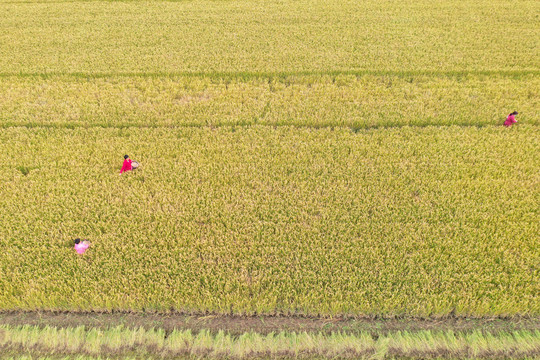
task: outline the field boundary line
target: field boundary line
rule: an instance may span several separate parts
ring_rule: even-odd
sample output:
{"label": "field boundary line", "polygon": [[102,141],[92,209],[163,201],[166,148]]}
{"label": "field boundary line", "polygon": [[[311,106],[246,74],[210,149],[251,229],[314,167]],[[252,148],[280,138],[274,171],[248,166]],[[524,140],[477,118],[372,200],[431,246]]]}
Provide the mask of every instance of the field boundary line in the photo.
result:
{"label": "field boundary line", "polygon": [[347,331],[352,333],[363,331],[395,331],[444,330],[468,331],[481,330],[487,332],[497,333],[506,331],[525,330],[533,331],[540,330],[540,316],[529,315],[470,317],[458,316],[451,314],[435,317],[393,316],[322,316],[290,315],[236,315],[207,312],[183,312],[177,311],[161,312],[103,311],[56,311],[46,310],[28,311],[18,310],[4,311],[0,310],[0,325],[19,326],[24,325],[68,327],[79,326],[108,327],[122,325],[129,327],[160,327],[166,330],[178,329],[207,330],[226,330],[232,333],[241,333],[247,331],[255,331],[261,333],[268,333],[279,330],[317,332]]}
{"label": "field boundary line", "polygon": [[85,78],[89,79],[123,77],[133,77],[154,78],[167,77],[171,78],[178,77],[195,77],[221,79],[240,79],[245,80],[295,77],[324,76],[389,76],[400,77],[423,76],[450,77],[477,76],[495,76],[512,77],[516,78],[529,75],[540,76],[540,69],[516,70],[409,70],[402,71],[392,70],[378,70],[360,69],[358,70],[341,70],[285,71],[279,72],[257,71],[211,71],[191,72],[187,71],[183,72],[169,72],[165,71],[159,72],[68,72],[0,72],[0,78],[7,78],[11,77],[28,78],[36,77],[43,78],[62,77]]}
{"label": "field boundary line", "polygon": [[[312,129],[316,130],[321,129],[336,129],[349,130],[353,132],[372,130],[378,130],[408,128],[429,128],[427,127],[442,128],[458,127],[465,128],[479,128],[501,127],[503,124],[462,124],[458,123],[452,124],[428,123],[422,124],[402,124],[374,125],[349,125],[351,126],[326,124],[321,125],[299,124],[288,124],[284,123],[274,124],[255,123],[251,124],[236,123],[222,124],[189,124],[167,125],[143,124],[75,124],[71,123],[49,124],[32,124],[2,123],[0,119],[0,129],[16,129],[20,128],[27,129],[67,129],[71,130],[80,129],[116,129],[120,130],[125,129],[169,129],[173,130],[194,128],[201,129],[234,128],[262,128],[260,127],[283,128]],[[520,124],[520,126],[526,125],[528,127],[538,127],[540,124],[532,123]]]}

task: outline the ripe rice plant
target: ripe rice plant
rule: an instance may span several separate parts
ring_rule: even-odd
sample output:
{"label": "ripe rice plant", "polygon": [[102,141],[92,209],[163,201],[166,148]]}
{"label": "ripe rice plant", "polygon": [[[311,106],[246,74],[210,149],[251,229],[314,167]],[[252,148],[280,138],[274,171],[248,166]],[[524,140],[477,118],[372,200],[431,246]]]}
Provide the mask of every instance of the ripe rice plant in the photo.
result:
{"label": "ripe rice plant", "polygon": [[149,73],[160,75],[174,73],[204,74],[235,73],[327,73],[354,70],[405,72],[409,71],[515,73],[538,71],[540,63],[537,40],[540,36],[537,15],[540,9],[536,0],[521,0],[509,5],[507,1],[480,0],[452,2],[423,0],[383,1],[376,0],[224,1],[202,1],[193,2],[113,2],[109,1],[89,2],[83,1],[50,3],[0,2],[0,29],[4,29],[0,46],[0,73],[9,74],[96,74],[103,75]]}
{"label": "ripe rice plant", "polygon": [[[0,309],[112,310],[117,309],[201,312],[330,315],[336,314],[435,315],[503,315],[539,313],[538,283],[540,252],[537,245],[538,223],[538,127],[405,127],[393,129],[361,130],[254,126],[245,128],[113,129],[82,129],[12,128],[0,130],[0,289]],[[125,152],[143,164],[137,172],[117,175]],[[72,238],[89,238],[95,245],[82,257],[74,253]],[[33,167],[26,175],[18,169]]]}
{"label": "ripe rice plant", "polygon": [[533,89],[540,89],[540,77],[531,75],[513,78],[506,76],[448,76],[356,75],[316,76],[310,75],[252,79],[173,76],[169,77],[140,76],[130,77],[81,78],[72,76],[34,77],[0,77],[0,127],[20,126],[33,127],[39,126],[56,127],[157,127],[270,125],[275,126],[292,125],[300,127],[349,127],[354,129],[399,126],[457,125],[470,126],[501,125],[510,111],[520,109],[519,123],[540,125],[540,96]]}
{"label": "ripe rice plant", "polygon": [[[96,1],[0,1],[0,300],[0,310],[124,310],[199,313],[409,316],[477,316],[538,315],[540,287],[538,137],[540,76],[538,1],[396,1],[362,0],[110,2]],[[123,154],[127,153],[142,164],[140,170],[118,176]],[[72,240],[88,237],[94,245],[83,257],[74,254]],[[513,109],[520,111],[519,124],[509,129],[499,126]]]}

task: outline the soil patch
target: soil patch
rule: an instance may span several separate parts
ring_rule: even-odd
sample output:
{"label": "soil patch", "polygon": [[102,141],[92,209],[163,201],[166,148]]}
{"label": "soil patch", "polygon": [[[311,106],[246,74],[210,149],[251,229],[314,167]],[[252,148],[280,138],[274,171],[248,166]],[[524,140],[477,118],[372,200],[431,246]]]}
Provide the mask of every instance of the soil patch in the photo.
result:
{"label": "soil patch", "polygon": [[167,331],[175,329],[189,329],[196,333],[203,329],[215,332],[223,330],[233,334],[239,334],[250,331],[266,334],[279,331],[312,332],[330,333],[339,331],[349,333],[370,332],[374,334],[382,334],[399,331],[442,330],[452,330],[458,332],[468,332],[478,330],[495,334],[502,332],[521,330],[540,330],[540,317],[480,318],[449,317],[440,319],[402,318],[396,319],[358,318],[326,318],[283,316],[247,316],[225,315],[198,315],[174,313],[170,314],[119,312],[108,313],[94,312],[71,312],[37,311],[28,312],[16,311],[0,312],[0,324],[11,325],[24,325],[66,327],[74,327],[83,325],[87,327],[108,328],[122,325],[131,328],[161,328]]}

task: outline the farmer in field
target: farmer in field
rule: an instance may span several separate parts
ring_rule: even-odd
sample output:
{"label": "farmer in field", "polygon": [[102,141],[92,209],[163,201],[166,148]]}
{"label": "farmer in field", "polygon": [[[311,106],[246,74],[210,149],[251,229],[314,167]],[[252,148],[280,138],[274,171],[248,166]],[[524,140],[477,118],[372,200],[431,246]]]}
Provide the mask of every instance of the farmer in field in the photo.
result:
{"label": "farmer in field", "polygon": [[136,161],[132,161],[127,154],[124,157],[124,161],[121,171],[120,169],[120,174],[122,174],[124,172],[134,170],[138,168],[139,167],[139,163]]}
{"label": "farmer in field", "polygon": [[120,171],[120,175],[121,174],[124,172],[133,170],[132,169],[132,162],[131,158],[130,160],[128,155],[125,155],[124,158],[125,159],[123,163],[123,165]]}
{"label": "farmer in field", "polygon": [[85,240],[81,241],[80,237],[74,240],[75,244],[74,248],[75,250],[78,254],[84,254],[84,253],[90,246],[91,245],[89,241]]}
{"label": "farmer in field", "polygon": [[509,127],[510,127],[515,123],[517,123],[517,120],[515,120],[515,115],[518,115],[518,113],[519,112],[515,111],[511,113],[510,113],[504,123],[504,126]]}

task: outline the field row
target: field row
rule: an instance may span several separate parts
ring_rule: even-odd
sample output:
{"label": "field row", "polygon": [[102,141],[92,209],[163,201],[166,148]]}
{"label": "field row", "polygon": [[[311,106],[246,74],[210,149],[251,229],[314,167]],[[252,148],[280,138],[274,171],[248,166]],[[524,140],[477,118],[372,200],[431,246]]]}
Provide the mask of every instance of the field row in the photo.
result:
{"label": "field row", "polygon": [[[148,129],[44,129],[12,128],[0,130],[0,309],[135,309],[232,312],[236,313],[433,315],[453,313],[461,315],[539,314],[540,252],[537,245],[539,229],[538,127],[527,125],[517,128],[435,127],[368,130],[291,128],[279,127]],[[142,168],[130,174],[118,175],[124,153],[141,162]],[[72,238],[89,238],[95,245],[83,256],[77,256],[72,249]]]}
{"label": "field row", "polygon": [[86,1],[0,2],[0,73],[31,73],[64,72],[101,73],[118,72],[317,71],[362,69],[403,71],[408,70],[539,70],[538,46],[540,31],[537,14],[540,10],[538,1],[530,0],[508,1],[481,0],[453,2],[424,0],[382,1],[331,0],[265,1],[158,1],[152,2]]}
{"label": "field row", "polygon": [[517,331],[493,335],[476,331],[471,333],[427,331],[411,332],[392,332],[375,336],[366,332],[355,335],[336,333],[330,335],[320,334],[279,332],[266,335],[248,332],[236,337],[220,330],[216,335],[204,330],[195,334],[189,331],[174,330],[168,333],[160,329],[130,329],[121,327],[105,329],[78,327],[74,328],[34,327],[27,326],[21,327],[0,326],[0,351],[5,355],[28,356],[71,356],[80,359],[110,356],[116,358],[127,356],[131,358],[160,359],[198,358],[213,359],[305,359],[393,359],[397,358],[416,359],[452,359],[533,358],[540,355],[540,331]]}
{"label": "field row", "polygon": [[540,93],[540,77],[531,75],[514,78],[502,76],[411,76],[338,75],[334,76],[291,76],[244,79],[191,76],[127,77],[83,78],[68,76],[34,77],[0,77],[0,127],[20,126],[85,127],[164,127],[242,125],[288,125],[314,127],[340,126],[357,129],[374,127],[444,125],[484,126],[502,124],[507,114],[515,110],[520,112],[518,119],[520,124],[540,125]]}

